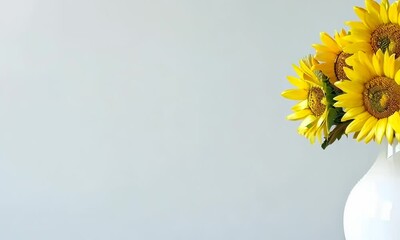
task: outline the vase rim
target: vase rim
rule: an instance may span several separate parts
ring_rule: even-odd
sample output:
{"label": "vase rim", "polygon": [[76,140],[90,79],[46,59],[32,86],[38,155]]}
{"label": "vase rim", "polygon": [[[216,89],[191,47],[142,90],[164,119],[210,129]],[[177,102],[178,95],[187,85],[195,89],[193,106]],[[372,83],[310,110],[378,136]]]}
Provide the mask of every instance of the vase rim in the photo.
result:
{"label": "vase rim", "polygon": [[400,145],[397,139],[394,139],[392,143],[390,144],[385,138],[385,142],[381,142],[385,145],[387,145],[386,155],[388,159],[389,158],[392,157],[394,154],[400,152]]}

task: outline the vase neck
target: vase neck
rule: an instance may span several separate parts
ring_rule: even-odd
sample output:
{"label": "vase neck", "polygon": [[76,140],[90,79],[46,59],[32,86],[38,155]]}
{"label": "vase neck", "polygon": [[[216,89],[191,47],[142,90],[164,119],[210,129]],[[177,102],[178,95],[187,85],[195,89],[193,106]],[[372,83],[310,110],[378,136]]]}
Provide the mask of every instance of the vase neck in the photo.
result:
{"label": "vase neck", "polygon": [[395,139],[392,144],[386,143],[387,147],[387,158],[390,158],[391,157],[396,153],[400,152],[400,146],[399,142]]}

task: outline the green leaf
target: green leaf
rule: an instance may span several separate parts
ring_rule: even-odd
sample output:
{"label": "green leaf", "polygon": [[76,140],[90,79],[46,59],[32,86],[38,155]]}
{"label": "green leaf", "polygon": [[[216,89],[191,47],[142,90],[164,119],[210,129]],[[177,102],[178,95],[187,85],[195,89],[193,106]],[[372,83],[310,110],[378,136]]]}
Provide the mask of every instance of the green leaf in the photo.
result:
{"label": "green leaf", "polygon": [[336,120],[337,116],[337,111],[333,108],[329,108],[328,110],[328,114],[327,119],[328,129],[330,129],[334,124]]}
{"label": "green leaf", "polygon": [[334,129],[330,132],[328,136],[322,144],[321,146],[324,150],[325,149],[334,142],[341,139],[342,135],[346,135],[345,132],[345,131],[347,127],[350,123],[352,121],[345,121],[347,122],[342,122],[335,125]]}

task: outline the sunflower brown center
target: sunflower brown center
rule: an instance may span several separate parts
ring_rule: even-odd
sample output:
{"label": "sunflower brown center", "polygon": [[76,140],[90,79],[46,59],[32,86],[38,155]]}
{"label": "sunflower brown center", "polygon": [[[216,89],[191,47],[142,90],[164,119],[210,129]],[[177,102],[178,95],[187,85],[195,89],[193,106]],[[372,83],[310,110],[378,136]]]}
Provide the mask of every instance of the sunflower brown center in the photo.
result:
{"label": "sunflower brown center", "polygon": [[376,30],[372,32],[371,37],[371,44],[372,48],[376,53],[380,48],[384,53],[387,49],[391,53],[395,53],[397,58],[398,57],[400,56],[400,26],[396,24],[390,23],[386,24],[384,24],[379,26]]}
{"label": "sunflower brown center", "polygon": [[367,111],[373,116],[379,119],[386,118],[390,116],[395,112],[400,110],[400,86],[392,79],[385,77],[379,76],[370,80],[365,84],[365,88],[363,92],[363,99],[364,105]]}
{"label": "sunflower brown center", "polygon": [[334,69],[336,77],[339,81],[342,80],[347,79],[347,77],[345,73],[344,68],[345,67],[352,68],[348,65],[347,65],[345,61],[351,54],[345,53],[346,52],[341,52],[337,57],[334,65]]}
{"label": "sunflower brown center", "polygon": [[317,87],[313,87],[309,90],[308,99],[308,104],[310,109],[315,116],[321,116],[324,112],[326,107],[322,102],[322,101],[324,97],[324,93],[322,89]]}

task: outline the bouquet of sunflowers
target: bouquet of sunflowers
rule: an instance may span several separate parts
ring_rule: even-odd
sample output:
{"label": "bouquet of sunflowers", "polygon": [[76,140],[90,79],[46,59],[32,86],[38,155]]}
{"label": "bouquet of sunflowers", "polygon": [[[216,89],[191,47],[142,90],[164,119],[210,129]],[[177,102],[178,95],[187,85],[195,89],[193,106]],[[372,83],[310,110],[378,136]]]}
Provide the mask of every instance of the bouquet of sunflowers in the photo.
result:
{"label": "bouquet of sunflowers", "polygon": [[365,8],[359,7],[353,8],[360,21],[345,22],[350,31],[342,30],[331,36],[324,32],[320,35],[321,43],[312,45],[316,53],[300,60],[299,65],[293,65],[297,77],[289,76],[288,80],[296,88],[283,91],[282,96],[288,99],[299,101],[292,108],[293,113],[286,117],[290,120],[303,120],[298,128],[298,133],[304,136],[314,143],[316,138],[324,149],[343,135],[353,134],[356,140],[368,143],[372,140],[380,144],[385,136],[390,145],[395,139],[400,140],[400,5],[399,0],[390,4],[387,0],[383,0],[380,4],[373,0],[365,0]]}

